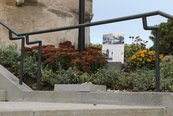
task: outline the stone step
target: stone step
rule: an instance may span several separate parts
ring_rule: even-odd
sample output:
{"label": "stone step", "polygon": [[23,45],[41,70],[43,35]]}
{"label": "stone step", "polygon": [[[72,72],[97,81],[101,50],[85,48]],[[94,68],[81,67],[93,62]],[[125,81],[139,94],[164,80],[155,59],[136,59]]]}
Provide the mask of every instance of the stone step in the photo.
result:
{"label": "stone step", "polygon": [[7,92],[3,90],[0,90],[0,101],[6,101],[6,98],[7,96],[6,97],[7,93],[6,95]]}
{"label": "stone step", "polygon": [[102,91],[106,91],[106,86],[102,85],[95,85],[91,83],[85,83],[81,84],[55,84],[54,89],[54,91],[61,92],[93,92]]}
{"label": "stone step", "polygon": [[161,107],[141,106],[122,106],[112,105],[90,104],[82,104],[62,103],[55,103],[27,102],[0,102],[0,116],[167,116],[165,113],[165,107]]}
{"label": "stone step", "polygon": [[33,90],[24,83],[21,86],[19,83],[19,79],[5,68],[1,65],[0,66],[0,89],[7,91],[7,100],[13,100],[20,99],[21,101],[21,96],[22,96],[24,91],[31,91]]}

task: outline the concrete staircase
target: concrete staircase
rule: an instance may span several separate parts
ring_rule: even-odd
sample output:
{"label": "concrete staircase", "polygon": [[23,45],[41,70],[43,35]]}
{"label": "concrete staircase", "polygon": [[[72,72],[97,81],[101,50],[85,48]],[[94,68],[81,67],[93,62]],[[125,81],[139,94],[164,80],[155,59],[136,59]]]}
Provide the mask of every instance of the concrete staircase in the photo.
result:
{"label": "concrete staircase", "polygon": [[8,71],[4,67],[0,66],[0,116],[173,116],[173,93],[160,93],[144,92],[140,93],[126,92],[109,92],[105,91],[93,92],[74,92],[44,91],[32,91],[26,84],[20,85],[18,83],[18,79]]}
{"label": "concrete staircase", "polygon": [[2,66],[0,64],[0,90],[5,90],[7,95],[7,99],[9,100],[13,100],[20,99],[21,95],[22,97],[23,92],[32,91],[32,89],[27,86],[27,85],[23,83],[21,86],[19,83],[19,79],[14,75]]}
{"label": "concrete staircase", "polygon": [[[27,97],[31,99],[25,99],[21,100],[17,99],[16,101],[7,101],[9,97],[7,97],[7,91],[1,90],[0,91],[0,116],[168,116],[167,113],[167,108],[164,106],[151,106],[151,104],[150,103],[148,107],[145,103],[144,106],[140,105],[141,104],[136,105],[130,104],[132,105],[123,105],[121,104],[117,102],[117,104],[121,105],[116,105],[116,103],[110,103],[101,104],[101,102],[94,99],[95,103],[91,101],[78,101],[76,100],[76,102],[82,102],[80,103],[75,103],[73,100],[74,103],[58,103],[61,102],[71,102],[69,101],[61,98],[61,97],[66,96],[70,97],[74,100],[76,99],[73,98],[75,93],[58,93],[53,95],[52,92],[36,92],[32,91],[33,97],[29,96]],[[58,98],[57,101],[48,96],[44,97],[40,96],[40,95],[39,93],[43,93],[41,95],[46,95],[55,96],[60,97],[60,98]],[[35,96],[40,97],[40,99],[35,99]],[[80,93],[76,93],[76,98],[79,94]],[[58,99],[62,99],[62,101],[59,101]],[[87,96],[89,95],[85,94],[83,95]],[[94,93],[90,95],[94,96]],[[104,94],[100,95],[104,97]],[[83,99],[87,99],[89,98],[85,98]],[[48,102],[44,102],[44,100],[46,101]],[[49,100],[49,101],[46,100],[50,99]],[[81,97],[77,98],[78,99]],[[118,99],[121,97],[117,98]]]}

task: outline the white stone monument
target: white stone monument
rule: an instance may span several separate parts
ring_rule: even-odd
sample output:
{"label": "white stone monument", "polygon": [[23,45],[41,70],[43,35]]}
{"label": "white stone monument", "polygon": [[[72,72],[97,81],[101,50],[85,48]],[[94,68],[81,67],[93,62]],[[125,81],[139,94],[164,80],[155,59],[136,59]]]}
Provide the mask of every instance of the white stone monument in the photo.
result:
{"label": "white stone monument", "polygon": [[106,33],[108,34],[104,34],[103,37],[103,43],[102,52],[105,56],[108,62],[119,62],[124,63],[124,34],[116,33]]}

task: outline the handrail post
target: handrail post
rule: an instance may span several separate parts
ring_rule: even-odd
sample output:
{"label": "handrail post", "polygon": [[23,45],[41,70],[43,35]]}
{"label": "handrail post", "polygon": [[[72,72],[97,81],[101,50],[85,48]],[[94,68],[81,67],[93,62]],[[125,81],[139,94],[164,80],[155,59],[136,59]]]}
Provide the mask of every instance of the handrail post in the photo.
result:
{"label": "handrail post", "polygon": [[24,68],[24,52],[25,42],[25,38],[23,37],[13,37],[13,35],[12,31],[9,30],[9,39],[12,40],[17,40],[21,39],[21,50],[20,63],[19,77],[19,84],[22,85],[23,84],[23,80]]}
{"label": "handrail post", "polygon": [[160,36],[159,31],[160,33],[159,29],[159,27],[156,31],[155,47],[156,52],[155,56],[156,54],[155,58],[156,57],[155,63],[156,67],[155,72],[156,77],[155,82],[155,88],[156,92],[160,92],[160,63],[159,50],[160,45],[159,41],[160,39],[159,34]]}
{"label": "handrail post", "polygon": [[41,88],[41,64],[42,50],[42,41],[39,41],[39,46],[38,51],[37,55],[38,53],[38,58],[37,71],[37,90],[40,90]]}
{"label": "handrail post", "polygon": [[40,90],[41,88],[41,60],[42,46],[42,41],[30,41],[29,39],[29,35],[26,35],[26,44],[29,45],[34,44],[38,44],[38,49],[36,50],[38,50],[37,54],[37,58],[38,62],[37,63],[37,72],[36,77],[37,83],[36,81],[37,85],[36,86],[37,90]]}
{"label": "handrail post", "polygon": [[160,42],[159,33],[159,27],[155,26],[148,26],[147,23],[147,18],[148,17],[144,16],[142,17],[143,27],[145,30],[152,30],[156,31],[156,37],[154,42],[155,52],[156,50],[155,55],[155,90],[156,92],[160,92],[160,65],[159,50],[160,45],[159,40]]}
{"label": "handrail post", "polygon": [[[79,31],[78,34],[78,49],[79,51],[83,51],[85,48],[85,27],[80,27],[78,31]],[[85,21],[85,0],[79,0],[79,24],[83,24]]]}
{"label": "handrail post", "polygon": [[25,44],[25,40],[24,37],[21,41],[21,50],[20,63],[20,69],[19,80],[19,84],[21,84],[22,86],[23,80],[24,66],[24,48]]}

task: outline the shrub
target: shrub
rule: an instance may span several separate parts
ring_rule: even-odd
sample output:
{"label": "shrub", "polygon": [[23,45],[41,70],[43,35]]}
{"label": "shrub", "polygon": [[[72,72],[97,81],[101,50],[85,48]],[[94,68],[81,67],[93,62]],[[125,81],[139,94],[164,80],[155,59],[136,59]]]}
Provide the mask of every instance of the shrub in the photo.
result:
{"label": "shrub", "polygon": [[[155,64],[155,51],[144,50],[140,50],[138,51],[133,55],[132,56],[130,59],[130,64],[132,67],[133,68],[139,68],[146,67],[152,69],[154,68]],[[160,54],[160,59],[164,58],[163,57],[163,54]]]}
{"label": "shrub", "polygon": [[141,45],[135,44],[125,44],[125,48],[124,55],[125,53],[125,58],[129,58],[130,57],[139,50],[141,50],[146,49],[142,47],[138,47]]}
{"label": "shrub", "polygon": [[134,36],[129,37],[132,39],[132,43],[130,44],[125,44],[124,57],[124,62],[125,60],[124,65],[124,71],[128,71],[127,72],[131,71],[131,66],[129,65],[130,61],[130,59],[137,51],[141,50],[145,50],[146,49],[146,45],[148,41],[143,40],[139,37],[141,36],[134,37]]}
{"label": "shrub", "polygon": [[24,76],[25,78],[23,79],[30,79],[28,78],[32,79],[36,79],[37,67],[36,58],[33,56],[25,56],[24,63]]}
{"label": "shrub", "polygon": [[[69,49],[64,50],[63,46],[68,46],[72,44],[67,43],[65,44],[61,44],[61,48],[63,48],[63,50],[59,48],[55,48],[54,46],[43,46],[43,49],[48,50],[47,55],[43,53],[45,55],[43,58],[43,62],[48,58],[49,58],[54,54],[52,53],[58,54],[56,50],[60,51],[59,53],[64,52],[69,54],[72,53],[76,55],[72,55],[67,59],[73,60],[77,60],[75,65],[72,65],[68,62],[66,65],[70,64],[70,68],[64,69],[60,66],[56,69],[54,65],[48,64],[43,65],[42,70],[42,86],[49,87],[53,88],[54,84],[78,84],[87,82],[91,82],[95,84],[106,85],[108,88],[121,90],[138,91],[153,91],[155,83],[155,75],[154,71],[149,68],[145,68],[143,67],[130,72],[120,72],[112,68],[108,68],[106,67],[98,69],[94,65],[92,68],[92,64],[99,51],[98,52],[97,48],[91,47],[87,48],[85,51],[81,52],[75,51],[72,45],[70,51],[69,53]],[[173,91],[173,56],[166,56],[161,59],[161,65],[160,63],[161,69],[161,91]],[[37,53],[36,46],[31,48],[27,49],[27,55],[25,55],[24,70],[24,81],[32,87],[35,83],[36,77],[35,79],[36,73],[37,58],[34,53]],[[5,49],[0,49],[0,63],[14,73],[17,74],[19,70],[19,56],[17,51],[16,46],[10,46]],[[150,50],[142,51],[142,50],[135,56],[140,58],[144,56],[145,62],[147,62],[147,58],[152,56],[154,60],[154,51],[148,51]],[[79,64],[83,62],[86,63],[90,70],[95,70],[94,73],[82,72],[83,71],[80,64],[78,68],[78,61],[80,62]],[[101,55],[97,57],[99,59],[103,55],[99,54]],[[95,61],[98,62],[104,62],[102,61]],[[89,58],[93,56],[94,58]],[[49,57],[49,53],[51,54]]]}
{"label": "shrub", "polygon": [[133,40],[132,44],[125,44],[125,54],[124,52],[125,56],[125,59],[128,59],[130,57],[139,50],[143,50],[146,49],[146,45],[147,41],[142,40],[140,37],[140,36],[135,37],[133,36],[129,38],[132,38],[132,42]]}
{"label": "shrub", "polygon": [[19,64],[19,55],[17,50],[17,46],[15,45],[9,45],[8,47],[2,48],[0,50],[0,64],[8,68],[8,70],[12,71],[16,76],[18,74]]}
{"label": "shrub", "polygon": [[[90,73],[97,71],[97,69],[101,68],[106,64],[106,60],[99,49],[94,47],[89,47],[84,50],[85,51],[80,52],[76,50],[75,50],[70,41],[66,41],[59,44],[59,48],[54,47],[56,46],[50,45],[44,45],[42,48],[42,57],[43,55],[42,61],[44,64],[44,65],[49,67],[53,69],[53,71],[55,71],[60,68],[66,70],[70,67],[75,67],[79,70],[85,72],[92,72]],[[34,47],[25,49],[26,53],[33,55],[34,55],[34,53],[37,49],[38,48],[34,46]]]}
{"label": "shrub", "polygon": [[121,72],[118,77],[119,77],[117,83],[118,81],[117,87],[119,88],[117,89],[123,90],[138,91],[153,91],[154,89],[154,72],[153,70],[145,69],[139,69],[133,72],[128,73],[126,72]]}
{"label": "shrub", "polygon": [[88,82],[86,83],[92,82],[92,78],[91,74],[87,73],[82,73],[84,74],[79,75],[80,81],[81,83],[85,83]]}
{"label": "shrub", "polygon": [[66,70],[62,69],[60,69],[55,72],[51,69],[47,67],[44,67],[42,70],[42,85],[49,85],[54,86],[56,84],[78,84],[87,82],[91,82],[91,75],[88,73],[84,73],[80,74],[80,72],[79,72],[75,69],[70,68]]}
{"label": "shrub", "polygon": [[43,67],[41,71],[42,75],[42,79],[41,77],[42,84],[49,83],[50,83],[50,78],[54,78],[56,75],[53,71],[53,70],[47,67],[44,67],[44,69]]}
{"label": "shrub", "polygon": [[106,85],[108,89],[109,88],[114,89],[116,86],[117,81],[118,79],[117,80],[118,76],[117,78],[118,71],[113,68],[102,68],[104,69],[99,69],[95,74],[91,75],[92,77],[92,78],[91,82],[95,84],[102,85]]}
{"label": "shrub", "polygon": [[50,81],[51,85],[60,84],[74,84],[81,83],[81,81],[79,77],[79,75],[77,75],[77,72],[71,68],[70,68],[66,70],[62,69],[60,69],[53,75],[54,76],[50,78]]}
{"label": "shrub", "polygon": [[167,56],[165,56],[162,60],[160,66],[161,66],[160,71],[161,69],[161,86],[162,90],[166,90],[173,91],[173,56],[171,55]]}
{"label": "shrub", "polygon": [[92,44],[89,46],[92,46],[96,48],[99,48],[97,49],[101,51],[102,49],[102,44]]}

